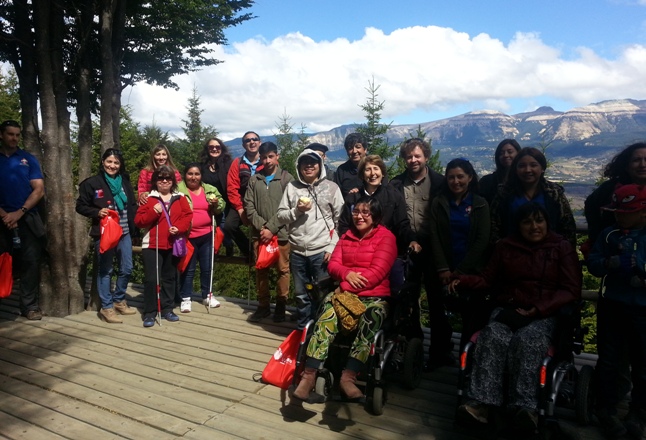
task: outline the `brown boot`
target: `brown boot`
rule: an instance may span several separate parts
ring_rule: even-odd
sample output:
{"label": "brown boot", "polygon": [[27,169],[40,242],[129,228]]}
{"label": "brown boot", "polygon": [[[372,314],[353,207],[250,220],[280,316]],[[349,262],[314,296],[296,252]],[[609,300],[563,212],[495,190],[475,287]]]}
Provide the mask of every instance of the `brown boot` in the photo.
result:
{"label": "brown boot", "polygon": [[297,387],[293,392],[293,396],[301,400],[307,400],[311,391],[314,387],[316,379],[316,375],[317,369],[313,368],[306,367],[303,373],[302,372],[301,380]]}
{"label": "brown boot", "polygon": [[349,399],[357,399],[363,397],[362,391],[355,385],[356,381],[357,372],[349,369],[343,370],[339,385],[341,390],[345,396]]}
{"label": "brown boot", "polygon": [[124,300],[120,302],[114,302],[113,304],[114,310],[118,313],[122,315],[132,315],[137,313],[137,312],[134,308],[130,308],[127,303],[126,300]]}
{"label": "brown boot", "polygon": [[108,323],[122,323],[123,321],[118,317],[113,308],[104,309],[102,308],[99,313],[100,317],[105,321]]}

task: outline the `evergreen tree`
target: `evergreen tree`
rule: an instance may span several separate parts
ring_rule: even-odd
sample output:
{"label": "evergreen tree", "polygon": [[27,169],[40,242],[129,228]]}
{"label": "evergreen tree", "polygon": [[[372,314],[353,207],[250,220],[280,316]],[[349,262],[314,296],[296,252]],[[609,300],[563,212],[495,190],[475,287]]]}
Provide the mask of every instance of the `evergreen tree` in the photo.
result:
{"label": "evergreen tree", "polygon": [[18,80],[13,69],[9,69],[7,73],[0,71],[0,122],[9,119],[20,121],[21,108],[20,107],[20,100],[18,86]]}
{"label": "evergreen tree", "polygon": [[279,118],[276,124],[278,132],[274,134],[280,157],[280,164],[282,168],[286,170],[295,177],[297,176],[295,162],[299,154],[304,147],[300,146],[303,144],[302,137],[304,133],[304,126],[301,126],[301,133],[297,136],[293,130],[293,124],[291,124],[291,118],[285,111]]}
{"label": "evergreen tree", "polygon": [[204,111],[200,105],[200,98],[196,87],[194,86],[192,91],[192,95],[189,99],[186,107],[187,111],[187,119],[181,119],[184,124],[182,128],[185,138],[178,141],[172,152],[175,164],[181,168],[185,165],[191,162],[197,161],[201,150],[206,139],[217,136],[217,130],[211,125],[202,126],[201,116]]}
{"label": "evergreen tree", "polygon": [[[365,103],[359,107],[364,111],[366,118],[366,122],[357,127],[356,131],[364,135],[368,143],[368,153],[378,155],[387,163],[391,161],[395,156],[397,151],[397,145],[388,145],[388,140],[386,134],[392,123],[386,124],[381,123],[381,113],[384,109],[385,101],[378,101],[378,91],[381,85],[375,85],[374,77],[369,81],[369,85],[365,89],[368,93],[368,97]],[[394,174],[396,168],[391,165],[389,172],[391,178]]]}

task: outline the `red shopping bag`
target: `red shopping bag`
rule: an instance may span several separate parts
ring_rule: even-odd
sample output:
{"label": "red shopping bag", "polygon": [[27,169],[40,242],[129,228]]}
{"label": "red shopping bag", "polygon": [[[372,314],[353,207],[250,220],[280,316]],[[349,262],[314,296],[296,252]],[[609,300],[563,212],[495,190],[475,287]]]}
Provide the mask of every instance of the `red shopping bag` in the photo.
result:
{"label": "red shopping bag", "polygon": [[272,239],[268,243],[264,244],[259,244],[258,249],[258,256],[256,264],[256,269],[264,269],[268,268],[272,266],[278,261],[279,257],[279,250],[278,239],[275,234]]}
{"label": "red shopping bag", "polygon": [[13,284],[12,269],[12,256],[8,251],[0,255],[0,298],[5,298],[10,296],[12,291]]}
{"label": "red shopping bag", "polygon": [[214,241],[214,253],[218,253],[224,239],[224,234],[220,227],[218,227],[220,226],[216,227],[216,231]]}
{"label": "red shopping bag", "polygon": [[123,230],[119,223],[119,215],[117,211],[109,209],[107,215],[100,220],[101,235],[100,242],[100,253],[104,253],[109,250],[117,246],[121,237],[123,234]]}
{"label": "red shopping bag", "polygon": [[281,344],[267,364],[262,373],[262,382],[271,384],[285,390],[288,389],[292,382],[296,367],[296,361],[302,330],[293,330]]}
{"label": "red shopping bag", "polygon": [[193,255],[194,251],[194,247],[191,243],[190,240],[186,240],[186,244],[187,250],[186,254],[182,257],[179,260],[177,267],[180,273],[183,273],[186,269]]}

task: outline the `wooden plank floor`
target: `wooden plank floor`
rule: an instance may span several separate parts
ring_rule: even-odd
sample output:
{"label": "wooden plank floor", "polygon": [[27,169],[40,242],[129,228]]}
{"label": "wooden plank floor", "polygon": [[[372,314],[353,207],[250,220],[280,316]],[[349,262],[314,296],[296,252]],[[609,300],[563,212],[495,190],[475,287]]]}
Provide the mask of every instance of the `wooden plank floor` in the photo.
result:
{"label": "wooden plank floor", "polygon": [[[389,386],[389,398],[382,416],[372,416],[359,404],[334,402],[318,405],[292,403],[286,393],[274,387],[252,381],[253,374],[260,372],[276,348],[294,326],[290,323],[275,324],[269,320],[256,324],[247,323],[246,317],[256,306],[240,300],[221,298],[222,306],[208,314],[203,306],[194,301],[192,314],[182,314],[179,323],[163,322],[161,327],[143,328],[140,315],[124,316],[124,324],[109,325],[99,320],[95,311],[62,318],[45,317],[42,321],[30,322],[18,316],[16,297],[12,296],[0,303],[0,437],[14,439],[170,439],[174,438],[203,439],[245,438],[250,439],[447,439],[466,440],[472,438],[453,429],[455,398],[456,368],[445,368],[426,374],[419,389],[406,392],[394,382]],[[600,439],[594,427],[577,428],[583,438]],[[136,287],[129,291],[132,305],[141,305],[141,290]]]}

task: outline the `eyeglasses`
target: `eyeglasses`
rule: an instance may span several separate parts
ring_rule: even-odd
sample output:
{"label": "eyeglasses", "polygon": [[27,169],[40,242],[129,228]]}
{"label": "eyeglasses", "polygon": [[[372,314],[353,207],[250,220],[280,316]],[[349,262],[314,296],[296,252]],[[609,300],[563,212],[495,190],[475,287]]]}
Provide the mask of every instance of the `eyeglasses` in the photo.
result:
{"label": "eyeglasses", "polygon": [[159,182],[165,182],[163,181],[172,182],[172,177],[168,176],[159,176],[158,179]]}
{"label": "eyeglasses", "polygon": [[243,140],[243,144],[244,143],[256,142],[260,140],[258,137],[254,137],[252,138],[248,138]]}
{"label": "eyeglasses", "polygon": [[221,145],[217,144],[218,145],[208,145],[208,148],[211,149],[221,150],[222,149]]}
{"label": "eyeglasses", "polygon": [[367,218],[371,217],[372,213],[368,210],[360,210],[362,211],[356,210],[352,210],[351,213],[353,217],[357,217],[361,215],[362,217]]}

